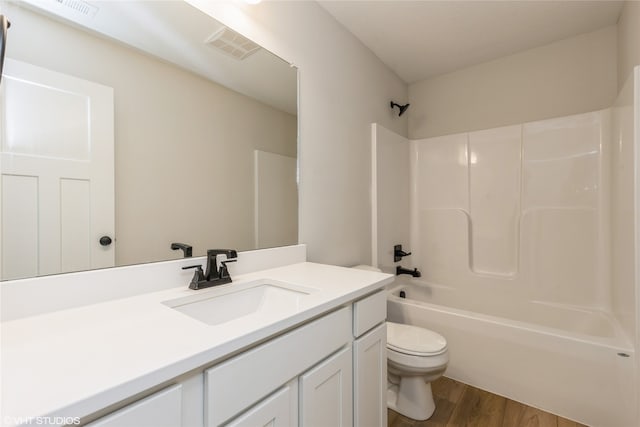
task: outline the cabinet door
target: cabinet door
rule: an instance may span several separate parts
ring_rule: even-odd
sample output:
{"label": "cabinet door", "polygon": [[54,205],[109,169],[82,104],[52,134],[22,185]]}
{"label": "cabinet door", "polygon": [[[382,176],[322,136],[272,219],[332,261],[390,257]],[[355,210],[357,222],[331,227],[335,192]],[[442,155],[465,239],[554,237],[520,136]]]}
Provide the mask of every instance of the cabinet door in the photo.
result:
{"label": "cabinet door", "polygon": [[352,367],[352,352],[351,347],[347,347],[318,365],[300,377],[300,419],[302,427],[347,427],[353,425]]}
{"label": "cabinet door", "polygon": [[92,423],[88,424],[87,427],[130,427],[134,426],[139,427],[177,427],[181,426],[182,398],[182,389],[181,385],[175,385],[125,407]]}
{"label": "cabinet door", "polygon": [[226,427],[254,427],[258,426],[279,427],[295,427],[298,425],[297,420],[297,381],[294,380],[255,406],[226,425]]}
{"label": "cabinet door", "polygon": [[387,382],[386,335],[386,323],[383,323],[359,339],[354,342],[354,426],[387,427],[387,411],[386,404]]}

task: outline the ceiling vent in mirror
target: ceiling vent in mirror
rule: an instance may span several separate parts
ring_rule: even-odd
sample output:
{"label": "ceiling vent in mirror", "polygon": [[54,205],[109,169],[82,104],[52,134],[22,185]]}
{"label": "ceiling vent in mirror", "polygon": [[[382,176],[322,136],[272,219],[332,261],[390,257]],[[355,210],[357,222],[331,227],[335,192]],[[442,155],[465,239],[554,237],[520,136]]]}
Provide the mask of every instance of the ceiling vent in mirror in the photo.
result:
{"label": "ceiling vent in mirror", "polygon": [[239,60],[243,60],[260,49],[260,46],[236,32],[226,27],[224,27],[212,34],[209,38],[205,40],[205,43]]}
{"label": "ceiling vent in mirror", "polygon": [[85,27],[94,25],[93,21],[101,9],[99,6],[88,1],[78,0],[20,0],[18,3],[23,4],[39,13],[51,14],[57,17],[67,20]]}
{"label": "ceiling vent in mirror", "polygon": [[89,3],[79,0],[53,0],[61,6],[65,7],[65,11],[74,12],[75,14],[82,15],[88,17],[94,17],[99,9],[98,7]]}

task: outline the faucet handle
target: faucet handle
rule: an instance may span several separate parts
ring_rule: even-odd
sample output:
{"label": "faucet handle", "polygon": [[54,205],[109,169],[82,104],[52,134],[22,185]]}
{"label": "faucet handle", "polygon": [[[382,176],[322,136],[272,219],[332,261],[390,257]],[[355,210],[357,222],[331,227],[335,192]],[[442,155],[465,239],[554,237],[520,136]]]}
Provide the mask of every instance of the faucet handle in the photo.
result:
{"label": "faucet handle", "polygon": [[403,251],[402,246],[403,245],[394,245],[394,262],[400,262],[403,257],[412,255],[411,254],[411,252],[407,252]]}
{"label": "faucet handle", "polygon": [[229,259],[220,262],[221,266],[219,272],[219,277],[221,278],[225,278],[230,277],[226,264],[229,263],[237,262],[237,259],[233,258],[235,259]]}
{"label": "faucet handle", "polygon": [[189,285],[190,290],[191,289],[199,289],[199,286],[201,282],[205,280],[204,273],[201,265],[197,264],[199,265],[194,265],[182,267],[182,270],[192,269],[195,268],[196,270],[192,279]]}

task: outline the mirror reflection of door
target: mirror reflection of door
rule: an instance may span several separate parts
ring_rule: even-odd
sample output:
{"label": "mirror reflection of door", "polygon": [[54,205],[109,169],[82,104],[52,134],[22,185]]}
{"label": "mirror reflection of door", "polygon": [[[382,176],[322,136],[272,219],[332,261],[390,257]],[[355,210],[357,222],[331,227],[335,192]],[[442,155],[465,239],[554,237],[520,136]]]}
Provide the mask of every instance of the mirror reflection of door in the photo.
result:
{"label": "mirror reflection of door", "polygon": [[0,275],[2,280],[114,266],[115,243],[104,245],[99,241],[105,235],[114,241],[114,148],[113,90],[105,86],[7,58],[0,93],[1,114],[0,119],[1,158],[0,169],[2,182],[0,247],[2,261]]}
{"label": "mirror reflection of door", "polygon": [[254,169],[255,185],[254,189],[255,201],[255,248],[265,248],[283,246],[296,241],[298,228],[297,213],[298,200],[297,193],[297,161],[295,157],[286,156],[259,150],[254,151]]}

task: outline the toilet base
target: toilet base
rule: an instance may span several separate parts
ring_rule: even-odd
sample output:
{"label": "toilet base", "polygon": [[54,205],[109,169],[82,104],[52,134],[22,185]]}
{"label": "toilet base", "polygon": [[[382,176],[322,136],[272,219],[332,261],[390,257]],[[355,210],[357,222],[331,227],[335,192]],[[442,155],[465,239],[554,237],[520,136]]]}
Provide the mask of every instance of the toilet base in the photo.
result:
{"label": "toilet base", "polygon": [[430,418],[435,410],[435,403],[433,397],[430,383],[424,381],[424,377],[418,376],[413,376],[409,377],[402,377],[399,385],[389,383],[387,391],[387,407],[406,417],[419,421],[423,421]]}

